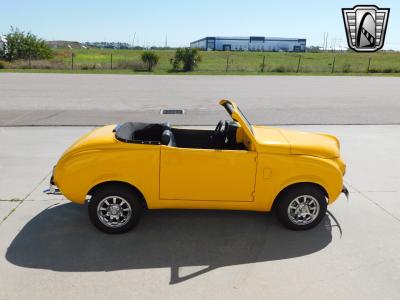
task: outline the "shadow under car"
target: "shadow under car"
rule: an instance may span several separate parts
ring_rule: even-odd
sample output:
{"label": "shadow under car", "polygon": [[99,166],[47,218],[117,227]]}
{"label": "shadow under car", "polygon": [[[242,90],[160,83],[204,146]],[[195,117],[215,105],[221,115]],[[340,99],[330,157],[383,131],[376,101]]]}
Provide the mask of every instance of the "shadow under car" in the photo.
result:
{"label": "shadow under car", "polygon": [[[332,239],[330,219],[327,215],[317,227],[306,231],[291,231],[279,225],[272,214],[249,212],[227,211],[159,210],[145,212],[139,225],[131,232],[121,235],[107,235],[94,228],[90,223],[83,207],[72,203],[56,205],[44,210],[27,223],[12,242],[7,251],[6,260],[21,267],[45,269],[68,272],[107,271],[135,269],[162,268],[171,268],[171,285],[200,275],[219,267],[292,258],[306,255],[319,251],[328,245]],[[180,277],[179,268],[188,266],[206,266],[202,270]]]}

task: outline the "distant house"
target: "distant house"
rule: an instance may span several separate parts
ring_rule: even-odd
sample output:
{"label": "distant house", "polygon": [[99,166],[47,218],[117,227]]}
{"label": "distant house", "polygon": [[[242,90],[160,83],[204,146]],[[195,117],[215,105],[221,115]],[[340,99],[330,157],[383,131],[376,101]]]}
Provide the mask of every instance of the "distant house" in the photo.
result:
{"label": "distant house", "polygon": [[76,41],[67,41],[57,40],[55,41],[47,41],[46,43],[52,48],[68,48],[73,49],[71,48],[77,49],[82,48],[82,44]]}
{"label": "distant house", "polygon": [[296,52],[305,52],[306,46],[306,39],[300,38],[288,38],[256,36],[251,36],[249,37],[206,37],[190,43],[190,48],[197,48],[202,50],[219,51],[273,51]]}
{"label": "distant house", "polygon": [[95,48],[116,49],[128,49],[132,48],[132,45],[122,42],[87,42],[86,41],[85,46],[91,48]]}

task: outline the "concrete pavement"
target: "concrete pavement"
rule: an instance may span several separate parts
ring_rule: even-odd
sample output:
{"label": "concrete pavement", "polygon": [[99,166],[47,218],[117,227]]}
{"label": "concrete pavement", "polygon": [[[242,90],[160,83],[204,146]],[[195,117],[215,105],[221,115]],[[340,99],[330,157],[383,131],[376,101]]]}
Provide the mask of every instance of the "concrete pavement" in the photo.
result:
{"label": "concrete pavement", "polygon": [[[389,77],[317,76],[189,76],[181,75],[175,76],[60,74],[32,74],[0,73],[0,126],[41,125],[102,125],[125,121],[163,121],[168,120],[175,124],[192,125],[215,125],[219,119],[226,118],[225,112],[217,106],[217,99],[224,98],[237,100],[252,122],[260,124],[400,124],[399,78]],[[182,116],[160,116],[160,108],[181,108],[187,112]]]}
{"label": "concrete pavement", "polygon": [[341,140],[343,156],[349,167],[345,178],[350,190],[350,201],[342,197],[328,209],[330,213],[319,226],[310,231],[296,232],[286,230],[270,215],[247,212],[201,211],[155,211],[146,213],[136,230],[124,235],[112,236],[100,233],[89,223],[85,207],[73,204],[59,197],[42,195],[41,190],[46,187],[50,170],[65,148],[90,127],[42,127],[0,128],[0,221],[0,254],[0,299],[49,299],[72,298],[79,299],[128,298],[139,297],[145,299],[299,299],[400,299],[400,263],[400,178],[398,174],[400,163],[397,157],[400,150],[400,125],[372,126],[339,126],[293,126],[292,128],[336,134]]}

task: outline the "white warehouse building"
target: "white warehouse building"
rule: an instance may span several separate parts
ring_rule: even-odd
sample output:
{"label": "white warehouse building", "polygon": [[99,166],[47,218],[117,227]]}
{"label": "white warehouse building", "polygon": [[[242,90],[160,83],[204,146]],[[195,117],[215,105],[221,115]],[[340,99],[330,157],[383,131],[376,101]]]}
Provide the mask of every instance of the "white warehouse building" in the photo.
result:
{"label": "white warehouse building", "polygon": [[306,46],[306,39],[298,38],[278,38],[270,37],[251,36],[249,37],[206,37],[190,43],[190,48],[197,48],[202,50],[217,51],[273,51],[296,52],[305,52]]}

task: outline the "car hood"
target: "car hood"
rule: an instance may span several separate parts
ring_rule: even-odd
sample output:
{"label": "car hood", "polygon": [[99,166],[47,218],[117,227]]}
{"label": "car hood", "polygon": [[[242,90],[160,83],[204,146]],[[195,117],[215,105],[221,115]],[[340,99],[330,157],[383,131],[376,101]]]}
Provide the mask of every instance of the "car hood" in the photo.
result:
{"label": "car hood", "polygon": [[321,133],[312,133],[278,128],[258,126],[253,126],[256,139],[259,144],[261,152],[276,153],[299,155],[306,155],[324,158],[336,158],[340,156],[340,145],[338,139],[332,135]]}

